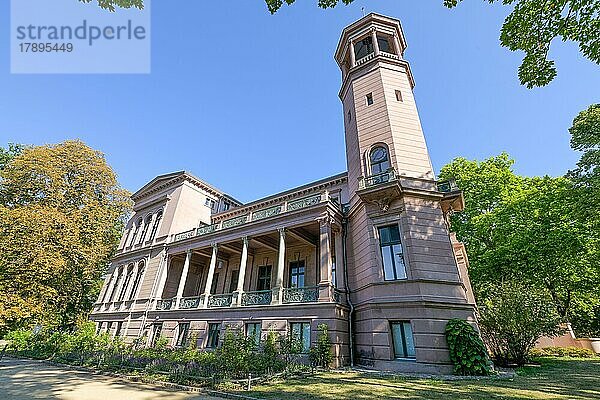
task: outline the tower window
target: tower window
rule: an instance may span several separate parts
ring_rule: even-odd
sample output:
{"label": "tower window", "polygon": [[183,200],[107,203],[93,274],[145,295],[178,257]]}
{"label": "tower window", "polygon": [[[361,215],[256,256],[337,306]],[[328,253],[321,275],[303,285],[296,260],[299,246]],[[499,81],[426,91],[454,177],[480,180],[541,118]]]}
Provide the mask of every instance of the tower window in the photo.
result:
{"label": "tower window", "polygon": [[402,92],[399,90],[395,90],[395,94],[396,98],[397,101],[401,102],[403,101]]}
{"label": "tower window", "polygon": [[366,95],[366,101],[368,106],[372,105],[374,102],[373,98],[373,94],[371,93],[370,93]]}
{"label": "tower window", "polygon": [[392,225],[390,226],[382,227],[378,228],[381,254],[383,262],[384,276],[384,280],[398,280],[407,278],[406,270],[404,262],[403,253],[398,225]]}
{"label": "tower window", "polygon": [[372,39],[370,36],[362,40],[356,42],[354,46],[355,52],[355,56],[356,60],[357,60],[361,59],[374,52],[374,51]]}
{"label": "tower window", "polygon": [[352,116],[351,111],[348,111],[348,121],[351,122],[352,120]]}
{"label": "tower window", "polygon": [[388,152],[386,148],[382,146],[378,146],[371,151],[370,156],[371,174],[378,174],[386,172],[390,169],[390,164],[389,159]]}
{"label": "tower window", "polygon": [[392,322],[391,324],[392,338],[395,358],[415,358],[415,348],[412,327],[409,321],[404,321],[402,322]]}

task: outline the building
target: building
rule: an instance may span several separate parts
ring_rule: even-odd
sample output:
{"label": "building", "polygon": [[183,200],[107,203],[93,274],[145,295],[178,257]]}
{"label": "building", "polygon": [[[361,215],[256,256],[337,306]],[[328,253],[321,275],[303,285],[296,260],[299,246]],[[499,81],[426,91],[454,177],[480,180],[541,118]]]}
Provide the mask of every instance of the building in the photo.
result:
{"label": "building", "polygon": [[178,172],[156,177],[133,195],[135,213],[127,226],[103,288],[91,316],[101,330],[125,337],[128,342],[139,336],[150,344],[163,334],[177,347],[194,337],[200,348],[215,348],[228,325],[242,329],[249,335],[265,335],[270,329],[283,334],[296,333],[306,348],[316,340],[317,325],[328,323],[337,365],[357,364],[384,370],[432,372],[451,371],[444,331],[447,320],[457,317],[475,323],[473,298],[467,273],[467,258],[464,246],[449,233],[448,216],[464,207],[462,194],[452,182],[436,182],[413,95],[414,82],[408,62],[403,58],[406,41],[399,20],[372,13],[344,29],[335,56],[342,71],[342,85],[339,94],[344,111],[347,172],[245,204],[188,173]]}

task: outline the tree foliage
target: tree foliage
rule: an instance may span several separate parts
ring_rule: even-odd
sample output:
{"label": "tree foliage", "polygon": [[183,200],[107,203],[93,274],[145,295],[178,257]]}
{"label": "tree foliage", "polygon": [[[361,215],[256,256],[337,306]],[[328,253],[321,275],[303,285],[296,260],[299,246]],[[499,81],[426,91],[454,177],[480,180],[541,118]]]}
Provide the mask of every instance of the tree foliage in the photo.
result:
{"label": "tree foliage", "polygon": [[21,154],[25,147],[24,145],[12,143],[9,143],[7,148],[0,147],[0,171],[4,169],[8,163],[17,156]]}
{"label": "tree foliage", "polygon": [[132,8],[144,9],[144,0],[78,0],[83,3],[88,3],[97,2],[98,6],[102,8],[110,11],[115,12],[117,8],[123,8],[127,9]]}
{"label": "tree foliage", "polygon": [[506,279],[516,280],[530,287],[545,291],[551,296],[552,304],[561,317],[572,321],[575,330],[581,334],[590,334],[589,328],[596,325],[581,318],[582,313],[600,321],[600,316],[592,316],[596,305],[600,305],[600,294],[597,290],[600,274],[598,259],[598,248],[599,238],[596,219],[580,212],[581,205],[589,194],[587,189],[578,186],[570,179],[559,177],[526,178],[516,175],[512,170],[513,161],[505,154],[479,162],[459,158],[442,168],[440,179],[455,178],[458,184],[464,191],[466,205],[465,212],[452,216],[452,227],[459,239],[466,243],[469,254],[471,280],[478,299],[483,300],[493,296],[496,283]]}
{"label": "tree foliage", "polygon": [[63,327],[72,327],[79,318],[86,315],[95,301],[102,283],[101,279],[116,248],[125,216],[130,207],[129,194],[119,186],[114,173],[107,164],[102,154],[77,141],[67,141],[58,145],[30,147],[12,160],[0,174],[0,332],[35,321]]}
{"label": "tree foliage", "polygon": [[600,104],[593,104],[587,109],[579,113],[573,122],[572,126],[569,130],[571,137],[570,143],[572,148],[583,153],[577,164],[577,168],[570,172],[570,175],[587,186],[594,188],[600,188],[600,155]]}

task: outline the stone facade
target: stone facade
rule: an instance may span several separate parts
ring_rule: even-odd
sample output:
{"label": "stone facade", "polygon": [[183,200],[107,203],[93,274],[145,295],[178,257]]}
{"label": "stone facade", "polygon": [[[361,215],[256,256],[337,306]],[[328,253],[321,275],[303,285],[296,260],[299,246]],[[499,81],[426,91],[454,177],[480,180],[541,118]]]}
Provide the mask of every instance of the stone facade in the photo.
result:
{"label": "stone facade", "polygon": [[244,204],[184,171],[157,177],[133,195],[135,213],[127,226],[103,288],[91,316],[101,330],[108,330],[130,341],[140,337],[150,343],[162,334],[175,346],[194,339],[200,349],[215,347],[228,326],[264,336],[271,330],[284,334],[296,331],[307,346],[316,341],[317,325],[328,323],[337,365],[358,364],[382,370],[430,372],[450,372],[444,329],[448,319],[459,318],[475,323],[474,301],[467,273],[468,260],[464,246],[449,233],[448,215],[464,207],[462,193],[450,182],[436,182],[412,91],[414,84],[409,65],[403,57],[406,44],[399,20],[372,13],[344,29],[335,56],[342,71],[342,86],[339,96],[343,103],[348,172],[246,204]]}

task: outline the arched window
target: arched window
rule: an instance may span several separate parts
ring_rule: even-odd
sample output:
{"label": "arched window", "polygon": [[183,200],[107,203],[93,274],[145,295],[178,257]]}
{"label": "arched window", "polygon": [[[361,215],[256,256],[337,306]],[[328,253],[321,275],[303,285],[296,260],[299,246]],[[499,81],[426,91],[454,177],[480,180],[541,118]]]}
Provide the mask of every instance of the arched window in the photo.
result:
{"label": "arched window", "polygon": [[136,297],[137,292],[140,285],[144,273],[145,265],[144,261],[140,261],[138,265],[138,269],[133,285],[129,300],[134,300]]}
{"label": "arched window", "polygon": [[123,301],[125,295],[133,274],[133,263],[126,268],[124,269],[123,273],[126,274],[122,285],[121,286],[121,290],[117,301]]}
{"label": "arched window", "polygon": [[370,158],[371,174],[375,175],[376,174],[384,173],[390,169],[390,164],[388,152],[386,148],[382,146],[377,146],[371,150],[369,158]]}
{"label": "arched window", "polygon": [[131,239],[130,246],[134,244],[139,232],[140,227],[141,227],[143,222],[142,218],[139,218],[135,226],[135,228]]}
{"label": "arched window", "polygon": [[147,233],[152,220],[152,215],[148,215],[145,220],[143,226],[142,232],[141,233],[140,238],[138,243],[141,244],[143,243]]}
{"label": "arched window", "polygon": [[105,303],[106,299],[107,301],[107,296],[110,290],[115,278],[114,274],[111,274],[110,278],[108,279],[106,287],[102,297],[101,303]]}
{"label": "arched window", "polygon": [[118,286],[119,283],[121,278],[124,271],[124,267],[121,267],[115,278],[113,282],[113,285],[110,296],[108,300],[109,302],[113,302],[115,297]]}
{"label": "arched window", "polygon": [[155,237],[157,233],[157,231],[163,215],[163,211],[161,209],[157,214],[155,219],[154,224],[152,228],[150,236],[150,240],[154,240]]}

